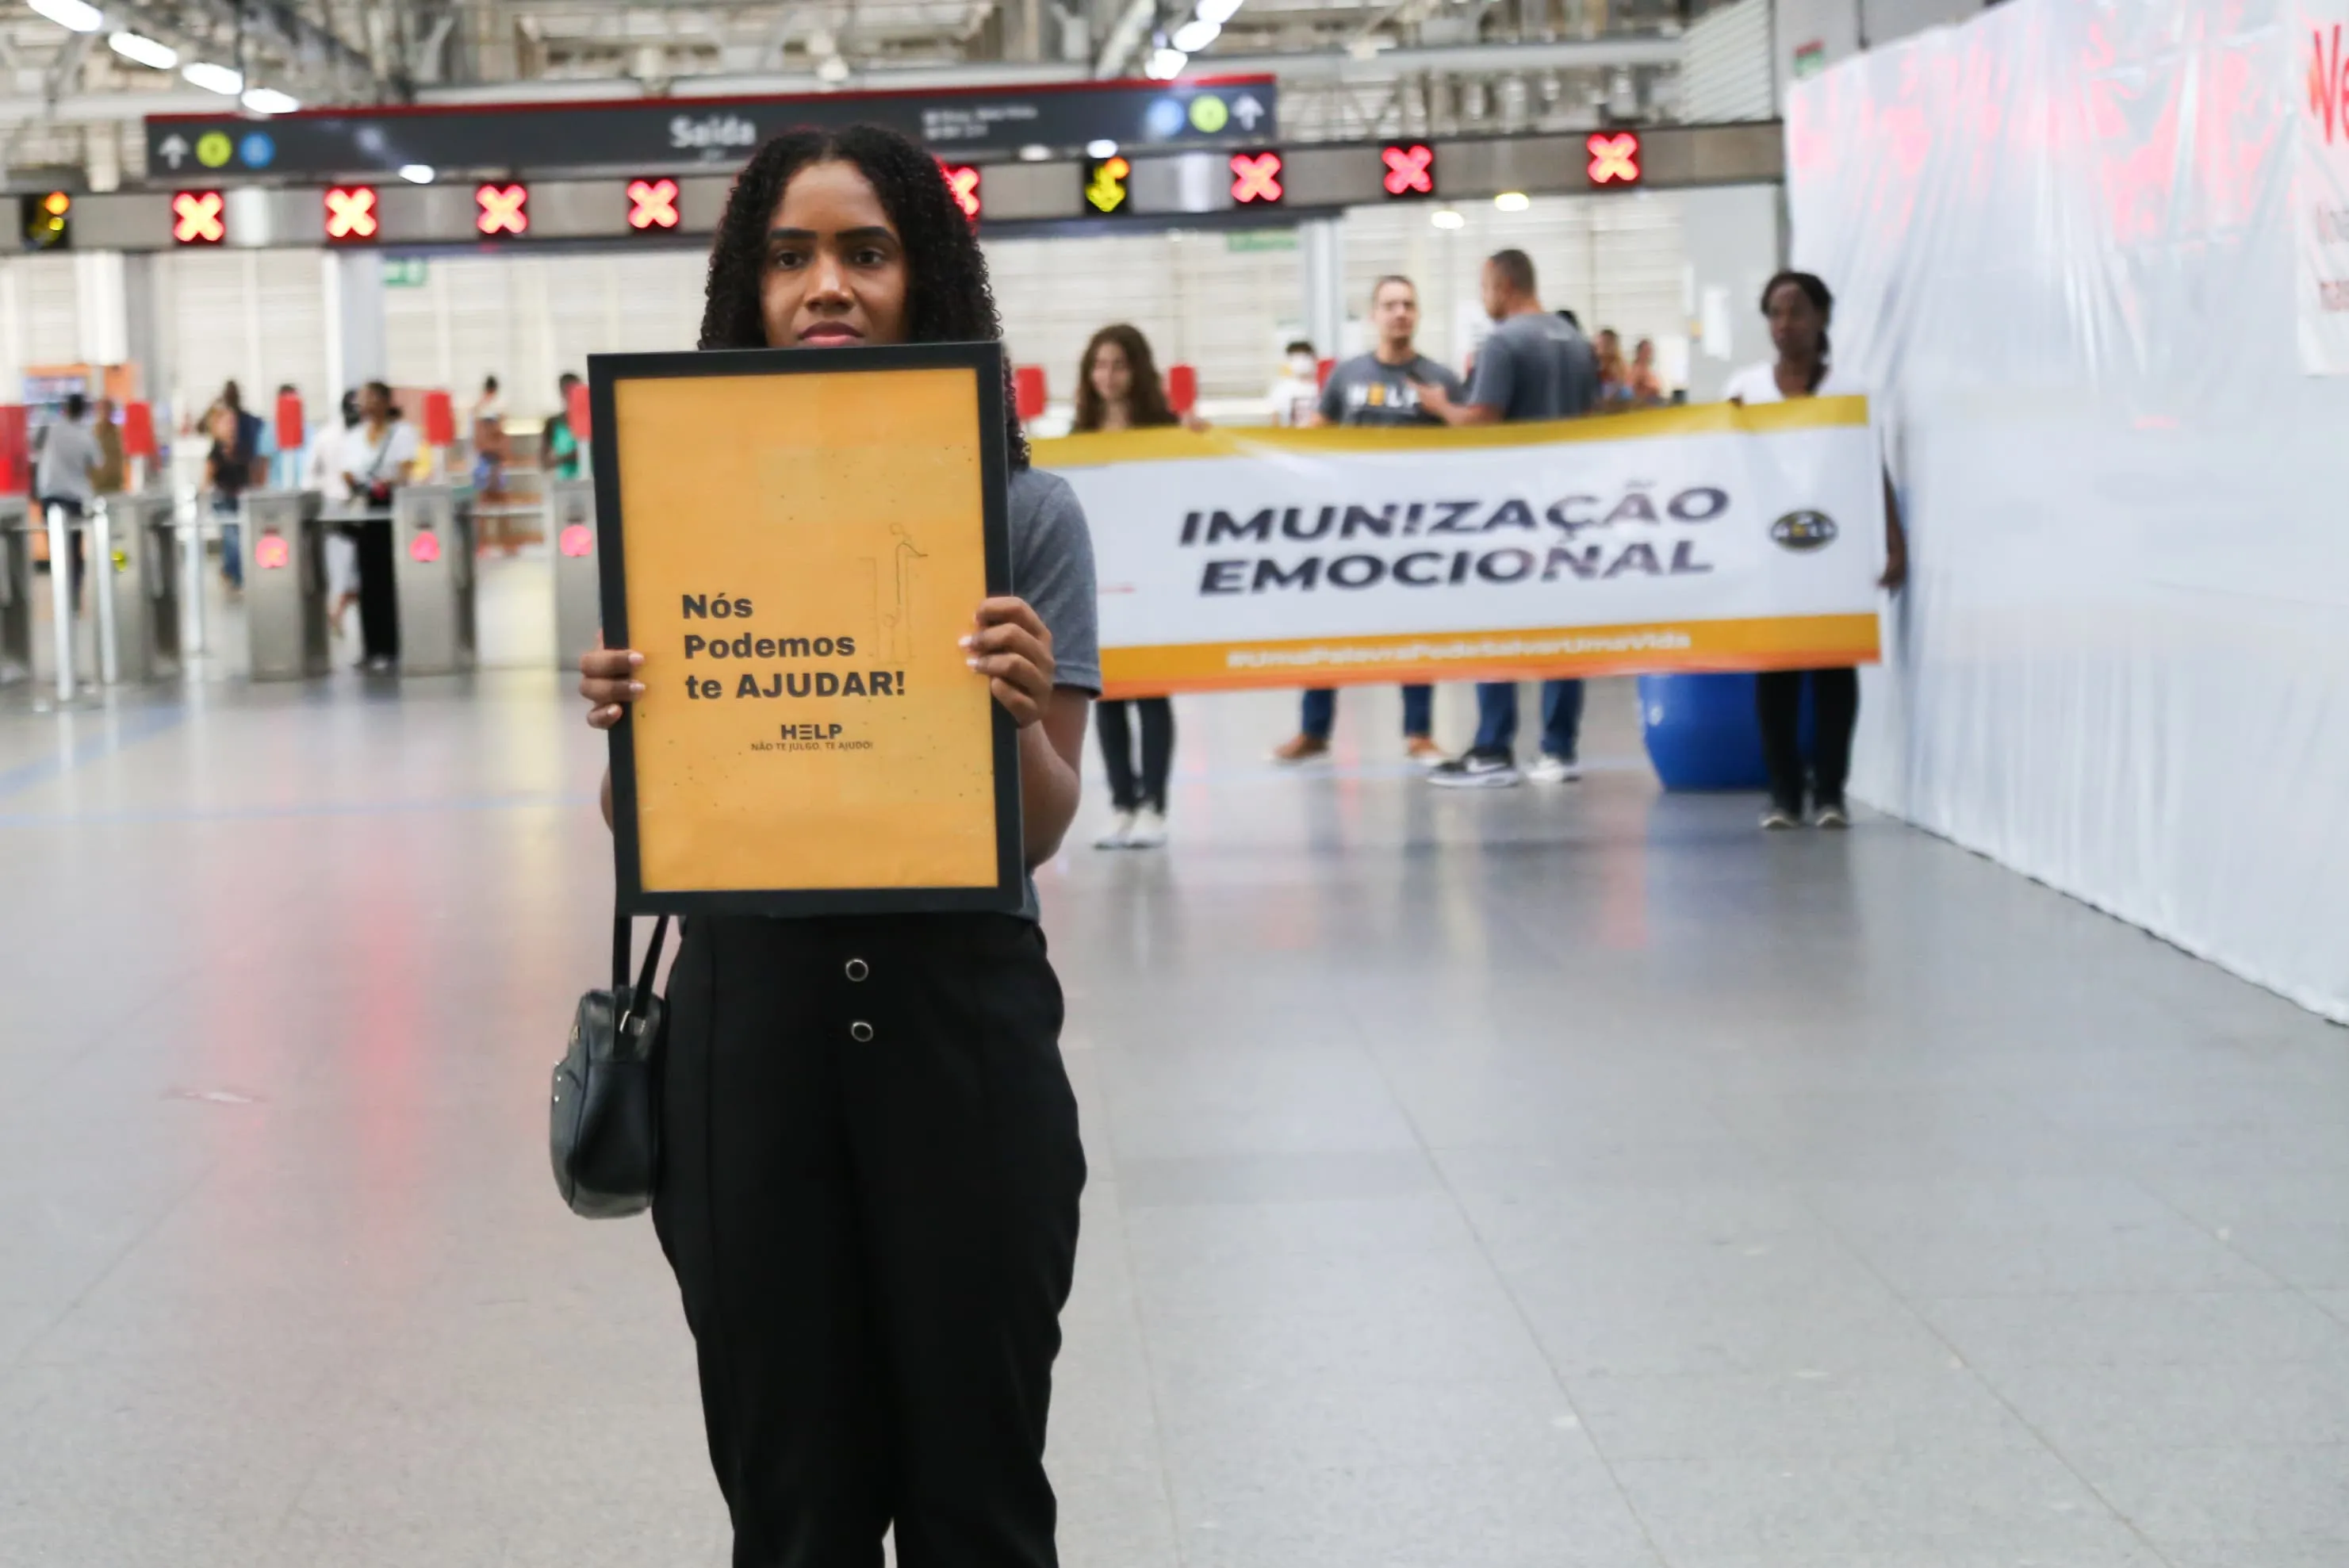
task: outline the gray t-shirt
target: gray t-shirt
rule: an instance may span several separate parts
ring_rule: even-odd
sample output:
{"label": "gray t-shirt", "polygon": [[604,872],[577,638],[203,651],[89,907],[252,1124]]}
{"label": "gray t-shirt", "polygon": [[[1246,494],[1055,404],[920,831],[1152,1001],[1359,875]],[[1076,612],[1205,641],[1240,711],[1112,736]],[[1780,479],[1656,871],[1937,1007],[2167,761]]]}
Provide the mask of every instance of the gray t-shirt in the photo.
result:
{"label": "gray t-shirt", "polygon": [[1464,395],[1463,380],[1441,364],[1422,355],[1403,366],[1388,365],[1372,354],[1364,354],[1334,367],[1322,390],[1318,411],[1329,423],[1356,426],[1440,425],[1441,421],[1423,407],[1414,382],[1438,384],[1455,402]]}
{"label": "gray t-shirt", "polygon": [[[1081,504],[1066,482],[1058,475],[1031,468],[1014,472],[1010,480],[1009,516],[1013,592],[1028,602],[1052,634],[1056,684],[1098,695],[1102,687],[1098,631],[1098,592],[1089,528]],[[1032,877],[1023,877],[1022,917],[1036,920],[1041,914]]]}
{"label": "gray t-shirt", "polygon": [[1503,422],[1552,420],[1585,414],[1598,402],[1600,387],[1595,351],[1585,337],[1564,319],[1543,311],[1512,317],[1496,325],[1478,353],[1467,400],[1474,404],[1497,410]]}
{"label": "gray t-shirt", "polygon": [[37,500],[69,499],[88,504],[95,496],[91,472],[104,462],[92,425],[88,420],[73,421],[59,419],[46,429],[37,462],[35,485]]}

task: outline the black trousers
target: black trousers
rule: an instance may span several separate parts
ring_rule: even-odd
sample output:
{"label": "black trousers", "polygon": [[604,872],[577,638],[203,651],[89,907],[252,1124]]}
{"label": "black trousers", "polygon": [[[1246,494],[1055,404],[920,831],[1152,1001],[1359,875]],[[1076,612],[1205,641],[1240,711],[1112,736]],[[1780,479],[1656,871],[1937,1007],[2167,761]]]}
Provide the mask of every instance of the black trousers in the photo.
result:
{"label": "black trousers", "polygon": [[398,659],[399,652],[399,631],[392,525],[388,518],[369,518],[349,524],[357,545],[360,621],[365,656]]}
{"label": "black trousers", "polygon": [[[1174,735],[1171,701],[1165,696],[1096,702],[1095,720],[1111,787],[1113,807],[1122,812],[1147,808],[1164,813]],[[1139,710],[1141,737],[1140,771],[1135,771],[1128,709]]]}
{"label": "black trousers", "polygon": [[709,1452],[734,1524],[734,1568],[876,1568],[892,1522],[901,1568],[1054,1568],[1056,1503],[1041,1462],[1060,1314],[1071,1283],[1084,1159],[1059,1044],[1062,998],[1035,924],[1007,915],[942,915],[790,920],[693,918],[669,983],[661,1174],[653,1215],[695,1338]]}
{"label": "black trousers", "polygon": [[1804,681],[1811,682],[1814,709],[1814,746],[1807,774],[1818,804],[1843,805],[1858,704],[1857,670],[1842,667],[1808,670],[1764,671],[1756,677],[1756,703],[1772,802],[1799,815],[1805,805],[1806,767],[1799,739],[1799,714]]}

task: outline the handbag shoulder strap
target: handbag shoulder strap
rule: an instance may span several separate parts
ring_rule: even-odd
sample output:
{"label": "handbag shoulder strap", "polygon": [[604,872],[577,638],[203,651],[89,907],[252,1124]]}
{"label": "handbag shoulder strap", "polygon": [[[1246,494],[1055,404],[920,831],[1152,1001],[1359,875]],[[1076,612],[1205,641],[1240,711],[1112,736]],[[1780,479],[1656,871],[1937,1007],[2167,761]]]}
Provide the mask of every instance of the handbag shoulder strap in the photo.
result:
{"label": "handbag shoulder strap", "polygon": [[613,935],[613,986],[615,992],[628,999],[621,1012],[623,1022],[634,1009],[635,1000],[651,995],[670,919],[665,914],[657,919],[633,990],[629,990],[629,962],[632,946],[632,919],[626,911],[616,910]]}

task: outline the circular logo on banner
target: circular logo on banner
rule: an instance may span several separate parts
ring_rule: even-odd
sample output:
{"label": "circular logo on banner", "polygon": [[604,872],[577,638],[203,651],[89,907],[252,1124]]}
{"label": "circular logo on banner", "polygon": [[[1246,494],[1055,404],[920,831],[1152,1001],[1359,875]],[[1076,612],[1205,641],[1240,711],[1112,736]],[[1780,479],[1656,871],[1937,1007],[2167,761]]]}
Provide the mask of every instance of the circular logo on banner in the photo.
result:
{"label": "circular logo on banner", "polygon": [[198,161],[206,168],[219,168],[224,166],[233,155],[234,150],[231,137],[225,131],[212,130],[204,133],[196,140],[194,151]]}
{"label": "circular logo on banner", "polygon": [[1820,549],[1832,543],[1838,535],[1837,525],[1829,516],[1817,511],[1805,510],[1787,514],[1775,520],[1771,526],[1771,538],[1782,547],[1794,552],[1806,552]]}
{"label": "circular logo on banner", "polygon": [[1213,95],[1202,95],[1192,99],[1188,112],[1189,122],[1199,132],[1209,135],[1220,132],[1229,122],[1230,110],[1223,99]]}
{"label": "circular logo on banner", "polygon": [[1164,98],[1151,102],[1144,115],[1144,130],[1149,137],[1158,140],[1167,140],[1181,134],[1185,123],[1185,105],[1174,98]]}
{"label": "circular logo on banner", "polygon": [[243,161],[247,166],[255,169],[265,168],[274,161],[274,140],[264,133],[256,130],[246,134],[240,144],[239,151]]}

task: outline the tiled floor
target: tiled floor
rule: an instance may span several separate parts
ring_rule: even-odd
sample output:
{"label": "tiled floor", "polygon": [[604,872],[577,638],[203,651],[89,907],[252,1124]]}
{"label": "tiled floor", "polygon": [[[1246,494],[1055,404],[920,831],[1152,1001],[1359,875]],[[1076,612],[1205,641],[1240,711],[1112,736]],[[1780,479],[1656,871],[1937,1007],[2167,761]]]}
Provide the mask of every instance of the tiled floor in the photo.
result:
{"label": "tiled floor", "polygon": [[[1443,796],[1395,766],[1391,693],[1349,695],[1335,768],[1292,776],[1257,761],[1291,717],[1273,698],[1184,703],[1175,845],[1163,856],[1073,852],[1042,876],[1094,1177],[1052,1428],[1067,1563],[1085,1568],[2339,1568],[2349,1549],[2349,1036],[1970,855],[1875,819],[1847,836],[1758,835],[1751,800],[1659,796],[1639,760],[1624,688],[1594,700],[1591,778],[1569,788]],[[687,1336],[647,1227],[573,1220],[550,1191],[542,1144],[544,1080],[573,998],[600,964],[608,855],[590,799],[599,751],[552,673],[509,670],[462,681],[253,690],[233,682],[59,717],[0,694],[0,1564],[67,1568],[719,1564],[725,1532],[702,1459]]]}

